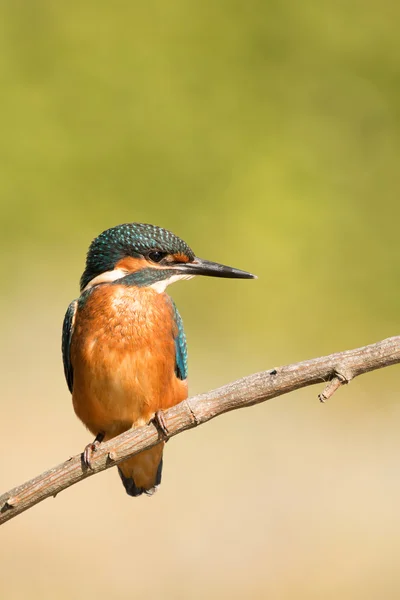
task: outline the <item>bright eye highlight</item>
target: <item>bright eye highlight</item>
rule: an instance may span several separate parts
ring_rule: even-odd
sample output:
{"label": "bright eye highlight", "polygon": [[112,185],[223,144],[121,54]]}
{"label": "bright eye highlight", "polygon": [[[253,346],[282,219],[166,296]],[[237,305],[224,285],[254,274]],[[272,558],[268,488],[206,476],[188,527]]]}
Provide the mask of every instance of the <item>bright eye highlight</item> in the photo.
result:
{"label": "bright eye highlight", "polygon": [[161,252],[157,251],[153,251],[148,254],[148,258],[153,262],[158,263],[166,256],[166,253]]}

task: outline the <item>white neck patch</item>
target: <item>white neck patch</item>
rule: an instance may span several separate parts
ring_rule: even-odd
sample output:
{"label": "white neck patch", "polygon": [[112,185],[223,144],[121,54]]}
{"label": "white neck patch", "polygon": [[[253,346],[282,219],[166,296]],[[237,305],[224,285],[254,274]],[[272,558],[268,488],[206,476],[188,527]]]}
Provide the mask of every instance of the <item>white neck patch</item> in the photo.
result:
{"label": "white neck patch", "polygon": [[129,271],[122,269],[116,269],[109,271],[105,272],[93,278],[86,286],[83,290],[82,293],[101,283],[109,283],[121,278],[129,274]]}
{"label": "white neck patch", "polygon": [[[129,271],[122,269],[115,269],[110,271],[105,272],[93,278],[86,286],[83,290],[82,293],[101,283],[110,283],[128,275]],[[170,277],[166,279],[161,280],[147,287],[154,289],[158,293],[163,293],[168,286],[173,283],[177,281],[184,280],[188,280],[194,277],[194,275],[177,274]]]}

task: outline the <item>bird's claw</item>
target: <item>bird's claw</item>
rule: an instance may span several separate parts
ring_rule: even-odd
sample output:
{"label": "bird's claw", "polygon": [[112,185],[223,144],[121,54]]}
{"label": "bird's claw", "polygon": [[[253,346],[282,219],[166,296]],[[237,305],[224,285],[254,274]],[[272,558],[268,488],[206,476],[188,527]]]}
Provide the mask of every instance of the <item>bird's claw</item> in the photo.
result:
{"label": "bird's claw", "polygon": [[104,434],[98,434],[94,441],[90,443],[86,446],[82,455],[82,460],[84,465],[88,468],[93,469],[92,464],[92,460],[93,456],[97,450],[104,438]]}
{"label": "bird's claw", "polygon": [[157,428],[165,438],[168,438],[169,433],[163,411],[162,410],[158,410],[155,414],[154,419],[154,423]]}
{"label": "bird's claw", "polygon": [[100,444],[100,442],[90,442],[85,448],[83,454],[83,462],[86,467],[92,469],[92,462],[93,454],[96,452],[97,448]]}

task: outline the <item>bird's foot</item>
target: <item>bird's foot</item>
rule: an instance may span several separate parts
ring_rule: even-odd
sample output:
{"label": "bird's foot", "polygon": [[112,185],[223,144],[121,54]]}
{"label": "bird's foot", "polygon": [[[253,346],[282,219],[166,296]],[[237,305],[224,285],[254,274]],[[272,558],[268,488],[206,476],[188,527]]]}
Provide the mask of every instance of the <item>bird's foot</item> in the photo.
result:
{"label": "bird's foot", "polygon": [[158,410],[155,414],[153,421],[156,427],[162,435],[164,438],[168,438],[169,433],[164,415],[164,413],[162,410]]}
{"label": "bird's foot", "polygon": [[94,441],[90,443],[86,446],[82,455],[82,460],[84,465],[88,468],[92,469],[92,464],[91,464],[94,453],[95,453],[106,435],[103,433],[99,433],[96,437]]}

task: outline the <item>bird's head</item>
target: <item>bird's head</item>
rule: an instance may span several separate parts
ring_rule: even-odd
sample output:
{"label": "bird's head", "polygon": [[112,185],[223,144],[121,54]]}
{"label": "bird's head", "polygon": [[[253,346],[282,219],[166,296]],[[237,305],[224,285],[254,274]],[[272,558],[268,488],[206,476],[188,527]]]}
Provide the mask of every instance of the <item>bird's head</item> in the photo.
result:
{"label": "bird's head", "polygon": [[98,284],[117,281],[124,285],[151,286],[161,293],[170,283],[182,279],[187,279],[197,275],[232,278],[252,279],[256,277],[247,272],[196,257],[190,247],[181,239],[168,230],[150,224],[134,223],[128,223],[110,228],[99,235],[91,244],[88,251],[85,270],[80,281],[81,291],[85,291]]}

